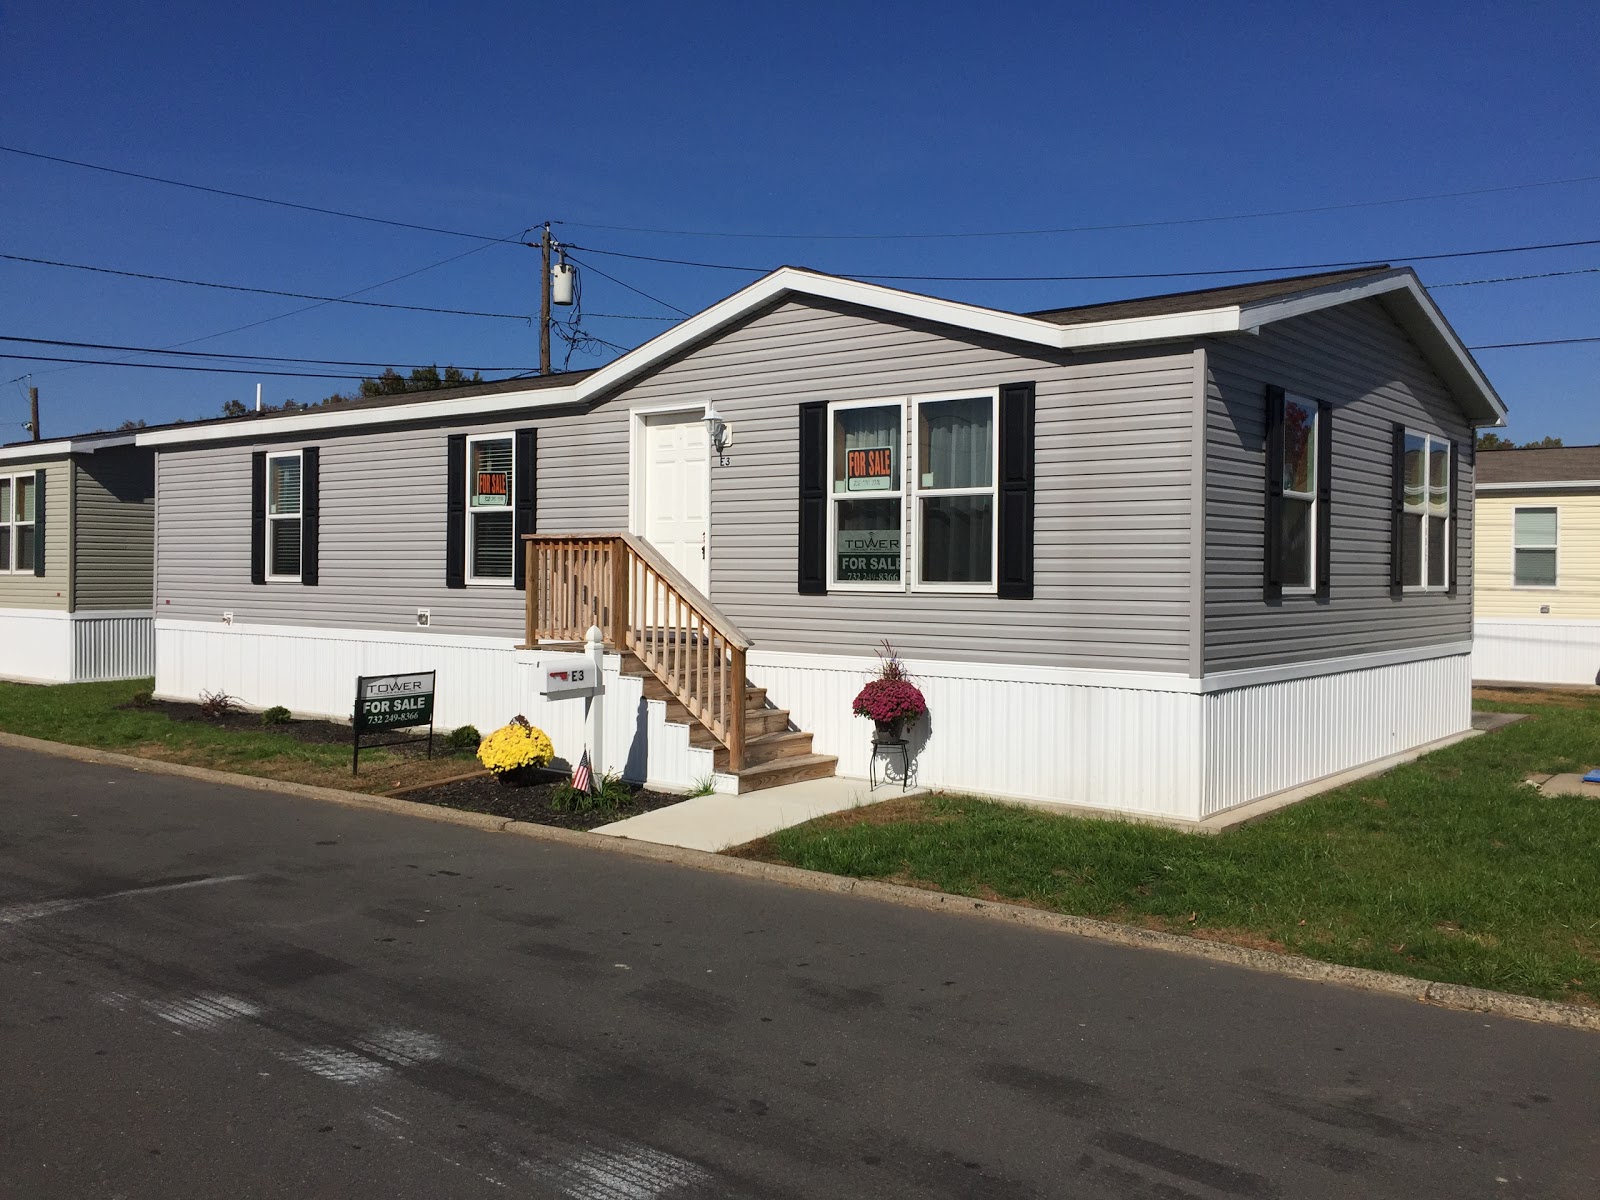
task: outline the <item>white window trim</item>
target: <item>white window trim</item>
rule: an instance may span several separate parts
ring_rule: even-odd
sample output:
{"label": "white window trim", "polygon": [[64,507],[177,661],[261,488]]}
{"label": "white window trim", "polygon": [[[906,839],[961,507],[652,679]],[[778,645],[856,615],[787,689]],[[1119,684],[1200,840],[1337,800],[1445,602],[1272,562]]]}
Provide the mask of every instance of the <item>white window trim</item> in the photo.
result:
{"label": "white window trim", "polygon": [[[1561,576],[1560,557],[1560,505],[1546,503],[1514,506],[1512,510],[1511,539],[1511,564],[1510,568],[1511,586],[1516,590],[1549,592],[1559,589]],[[1554,544],[1549,546],[1521,546],[1517,545],[1516,514],[1521,511],[1541,511],[1547,509],[1554,511],[1556,518],[1556,532]],[[1518,549],[1554,550],[1556,560],[1555,582],[1549,584],[1521,584],[1517,583],[1516,557]]]}
{"label": "white window trim", "polygon": [[[517,464],[516,459],[517,452],[515,431],[504,431],[469,435],[466,440],[464,482],[466,492],[464,500],[465,520],[463,579],[470,586],[511,588],[515,586],[515,558],[519,550],[516,543],[515,526]],[[512,454],[506,511],[511,514],[513,527],[512,550],[513,576],[506,578],[481,578],[473,575],[474,547],[476,532],[476,512],[489,510],[474,510],[471,503],[474,483],[473,460],[473,446],[482,441],[510,441]]]}
{"label": "white window trim", "polygon": [[[0,516],[0,526],[5,526],[9,531],[8,546],[9,550],[6,562],[0,565],[0,574],[33,574],[35,569],[31,566],[24,568],[16,566],[18,550],[18,529],[35,528],[38,521],[18,521],[14,519],[19,482],[25,479],[33,483],[37,477],[36,471],[28,471],[20,474],[0,475],[0,479],[10,482],[6,512]],[[41,548],[35,543],[35,555],[40,554]],[[35,512],[37,515],[38,499],[35,495]]]}
{"label": "white window trim", "polygon": [[[300,582],[303,575],[299,572],[292,575],[273,573],[273,525],[275,521],[294,520],[300,523],[300,564],[303,570],[304,558],[304,470],[303,455],[300,450],[282,452],[272,452],[267,455],[263,486],[265,490],[263,501],[266,517],[264,556],[265,560],[265,579],[269,582]],[[300,461],[300,498],[298,511],[295,515],[285,514],[274,515],[271,511],[271,485],[273,460],[292,459]]]}
{"label": "white window trim", "polygon": [[[1311,411],[1313,435],[1310,469],[1311,487],[1309,492],[1295,491],[1284,485],[1280,497],[1309,502],[1308,535],[1309,558],[1307,566],[1308,583],[1303,585],[1286,585],[1281,588],[1281,594],[1287,596],[1314,596],[1318,594],[1318,574],[1321,561],[1319,539],[1322,535],[1318,497],[1321,452],[1320,441],[1325,432],[1321,425],[1322,407],[1316,400],[1297,394],[1284,392],[1285,415],[1283,425],[1286,437],[1288,403],[1293,403]],[[1286,457],[1287,445],[1285,440],[1282,457]],[[1284,569],[1280,558],[1279,571]]]}
{"label": "white window trim", "polygon": [[[1456,474],[1455,447],[1448,438],[1406,427],[1405,437],[1420,437],[1424,439],[1423,454],[1425,473],[1423,484],[1423,501],[1421,505],[1406,504],[1403,499],[1404,485],[1402,477],[1402,511],[1409,515],[1419,515],[1423,518],[1419,548],[1421,584],[1402,583],[1402,593],[1447,593],[1453,562],[1454,540],[1453,518],[1451,514]],[[1428,584],[1430,505],[1432,448],[1435,443],[1444,445],[1448,453],[1447,463],[1445,529],[1444,582],[1436,585]],[[1403,460],[1400,469],[1404,473]]]}
{"label": "white window trim", "polygon": [[[902,539],[912,555],[911,590],[921,593],[994,595],[998,589],[999,513],[999,494],[998,477],[1000,468],[999,413],[999,387],[911,396],[910,459],[911,484],[909,489],[911,537]],[[987,398],[991,406],[991,483],[986,487],[964,488],[923,488],[920,455],[920,409],[923,404],[954,400]],[[987,496],[991,497],[991,550],[990,579],[989,583],[927,582],[921,578],[922,510],[921,499],[925,496]]]}
{"label": "white window trim", "polygon": [[[827,461],[826,482],[828,507],[826,525],[827,587],[829,592],[902,593],[907,590],[907,560],[914,551],[906,509],[907,475],[906,432],[907,397],[889,397],[872,399],[829,402],[827,413]],[[836,440],[834,423],[836,412],[854,409],[890,407],[899,409],[898,424],[901,436],[901,462],[897,485],[892,494],[877,493],[866,495],[835,491],[836,466],[834,456]],[[892,499],[899,502],[902,546],[899,579],[891,582],[839,581],[836,577],[837,559],[836,544],[838,500],[851,498],[872,499]]]}

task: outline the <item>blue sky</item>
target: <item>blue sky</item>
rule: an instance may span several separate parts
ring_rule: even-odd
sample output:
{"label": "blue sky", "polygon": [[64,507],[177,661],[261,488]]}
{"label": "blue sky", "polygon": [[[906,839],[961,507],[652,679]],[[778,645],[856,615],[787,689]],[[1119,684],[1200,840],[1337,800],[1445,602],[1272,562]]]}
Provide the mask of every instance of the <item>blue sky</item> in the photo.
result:
{"label": "blue sky", "polygon": [[[1600,238],[1600,181],[1303,215],[1037,236],[875,240],[704,237],[589,228],[594,225],[767,234],[963,233],[1184,220],[1600,176],[1600,89],[1593,68],[1600,9],[1591,4],[753,5],[325,4],[313,19],[290,6],[51,4],[0,4],[0,142],[41,153],[410,222],[508,237],[549,218],[562,238],[586,248],[757,266],[796,263],[839,272],[974,275],[1168,272],[1311,263]],[[0,153],[0,253],[335,296],[485,247],[363,296],[370,300],[520,315],[537,311],[537,258],[531,250],[297,212]],[[0,261],[0,335],[167,347],[302,308],[304,303]],[[523,321],[326,306],[190,345],[187,349],[347,360],[525,368],[537,365],[537,331]],[[48,434],[213,414],[227,398],[253,398],[255,377],[0,361],[0,382],[32,369]],[[1480,361],[1512,408],[1510,436],[1600,443],[1600,344],[1482,352]],[[1600,335],[1600,273],[1437,291],[1445,311],[1469,344]],[[1001,308],[1035,309],[1251,278],[1099,283],[903,285]],[[598,269],[692,313],[754,277],[578,253]],[[1600,246],[1418,264],[1427,284],[1600,267]],[[583,295],[588,312],[661,317],[672,312],[587,270]],[[315,400],[352,382],[260,376],[268,400]],[[639,344],[664,323],[591,316],[583,328],[622,347]],[[23,437],[21,384],[0,387],[0,441]]]}

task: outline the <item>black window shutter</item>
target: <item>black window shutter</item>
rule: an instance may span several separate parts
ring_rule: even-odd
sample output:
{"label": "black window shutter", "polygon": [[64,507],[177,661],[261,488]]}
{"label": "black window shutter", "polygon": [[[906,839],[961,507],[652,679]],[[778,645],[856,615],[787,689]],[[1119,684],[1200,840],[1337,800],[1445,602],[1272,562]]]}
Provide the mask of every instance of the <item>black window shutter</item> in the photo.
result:
{"label": "black window shutter", "polygon": [[798,553],[797,589],[800,594],[825,594],[827,589],[826,557],[828,508],[827,485],[827,406],[824,401],[799,405]]}
{"label": "black window shutter", "polygon": [[1266,392],[1265,472],[1266,476],[1264,511],[1264,595],[1267,600],[1276,600],[1282,597],[1282,570],[1281,555],[1285,393],[1282,387],[1268,386]]}
{"label": "black window shutter", "polygon": [[252,454],[251,490],[251,584],[261,585],[265,583],[266,563],[266,451],[257,451]]}
{"label": "black window shutter", "polygon": [[1013,599],[1033,599],[1034,572],[1034,490],[1035,486],[1034,437],[1036,388],[1033,382],[1007,384],[1000,389],[999,424],[1000,469],[998,515],[998,597]]}
{"label": "black window shutter", "polygon": [[515,453],[516,471],[514,505],[513,581],[517,590],[526,588],[526,553],[522,537],[536,533],[536,428],[518,430],[515,435]]}
{"label": "black window shutter", "polygon": [[1316,595],[1322,599],[1331,595],[1331,558],[1332,528],[1330,518],[1331,506],[1332,452],[1332,407],[1327,401],[1318,401],[1317,474],[1316,528],[1317,534],[1316,559]]}
{"label": "black window shutter", "polygon": [[319,447],[305,447],[302,451],[301,585],[316,586],[319,582],[319,540],[320,518],[319,463]]}
{"label": "black window shutter", "polygon": [[46,551],[46,470],[40,469],[35,472],[34,495],[35,516],[34,525],[34,576],[43,577],[46,571],[45,559]]}
{"label": "black window shutter", "polygon": [[449,588],[465,588],[466,456],[466,434],[452,434],[447,438],[446,583]]}
{"label": "black window shutter", "polygon": [[1458,580],[1457,563],[1461,541],[1457,526],[1457,516],[1459,509],[1458,497],[1463,477],[1463,460],[1468,451],[1466,444],[1452,443],[1450,453],[1449,536],[1449,548],[1447,566],[1447,594],[1453,598],[1458,592]]}
{"label": "black window shutter", "polygon": [[1406,434],[1404,425],[1396,424],[1393,428],[1392,438],[1391,519],[1391,595],[1397,599],[1403,596],[1404,583],[1403,543],[1404,539],[1404,498],[1405,444]]}

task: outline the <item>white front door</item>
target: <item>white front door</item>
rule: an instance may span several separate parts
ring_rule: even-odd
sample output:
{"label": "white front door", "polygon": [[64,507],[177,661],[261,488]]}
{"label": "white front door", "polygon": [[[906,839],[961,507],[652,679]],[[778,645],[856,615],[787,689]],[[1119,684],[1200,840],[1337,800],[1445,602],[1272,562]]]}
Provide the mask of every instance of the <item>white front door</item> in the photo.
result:
{"label": "white front door", "polygon": [[642,487],[638,494],[637,530],[677,569],[703,593],[708,592],[708,516],[709,446],[707,430],[698,412],[649,415],[644,418]]}

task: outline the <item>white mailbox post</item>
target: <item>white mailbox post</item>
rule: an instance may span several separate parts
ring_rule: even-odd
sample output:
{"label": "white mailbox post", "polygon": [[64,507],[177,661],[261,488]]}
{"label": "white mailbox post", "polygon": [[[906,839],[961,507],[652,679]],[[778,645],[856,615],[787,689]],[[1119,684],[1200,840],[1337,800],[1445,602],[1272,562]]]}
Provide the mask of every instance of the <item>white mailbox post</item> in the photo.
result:
{"label": "white mailbox post", "polygon": [[544,677],[543,695],[551,700],[581,698],[586,702],[585,735],[593,776],[597,781],[604,777],[604,650],[602,633],[596,625],[587,630],[585,652],[574,654],[554,654],[542,656],[540,662]]}

